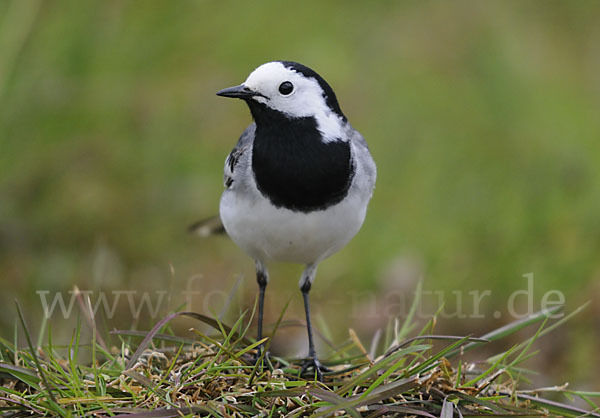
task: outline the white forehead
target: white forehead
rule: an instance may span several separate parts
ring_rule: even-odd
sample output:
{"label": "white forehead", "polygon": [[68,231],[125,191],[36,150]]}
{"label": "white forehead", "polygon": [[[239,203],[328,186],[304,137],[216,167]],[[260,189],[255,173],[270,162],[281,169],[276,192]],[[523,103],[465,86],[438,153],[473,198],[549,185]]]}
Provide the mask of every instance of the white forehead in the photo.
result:
{"label": "white forehead", "polygon": [[283,81],[291,81],[295,86],[299,84],[308,85],[312,85],[320,90],[320,87],[317,81],[312,78],[307,78],[293,70],[285,67],[281,62],[269,62],[258,67],[250,74],[244,83],[246,86],[259,91],[269,91],[274,87],[278,87]]}

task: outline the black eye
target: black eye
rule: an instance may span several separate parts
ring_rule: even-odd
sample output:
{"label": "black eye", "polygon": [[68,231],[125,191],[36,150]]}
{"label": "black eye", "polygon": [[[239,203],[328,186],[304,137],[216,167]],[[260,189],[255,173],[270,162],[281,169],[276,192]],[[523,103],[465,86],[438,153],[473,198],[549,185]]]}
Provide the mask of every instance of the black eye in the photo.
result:
{"label": "black eye", "polygon": [[279,87],[279,92],[283,95],[289,95],[293,91],[293,87],[294,88],[292,83],[288,81],[284,81],[286,82],[281,83]]}

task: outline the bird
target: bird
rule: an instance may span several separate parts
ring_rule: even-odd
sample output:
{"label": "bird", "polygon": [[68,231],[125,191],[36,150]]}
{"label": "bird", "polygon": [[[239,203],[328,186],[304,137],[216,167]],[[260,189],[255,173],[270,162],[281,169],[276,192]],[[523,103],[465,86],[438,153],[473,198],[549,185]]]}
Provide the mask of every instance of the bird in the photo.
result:
{"label": "bird", "polygon": [[263,313],[266,288],[269,281],[268,266],[271,262],[285,262],[305,265],[299,283],[303,298],[308,338],[308,355],[302,364],[301,374],[308,372],[322,381],[324,373],[330,370],[317,359],[310,316],[309,294],[320,263],[343,248],[361,228],[376,183],[376,166],[364,137],[352,127],[342,110],[331,86],[316,72],[307,66],[291,61],[272,61],[261,65],[252,71],[242,84],[220,90],[216,94],[221,97],[242,99],[247,105],[253,120],[240,136],[236,145],[226,158],[224,169],[224,190],[221,197],[218,217],[196,223],[190,228],[201,235],[223,231],[249,256],[254,260],[258,287],[258,319],[257,342],[263,339]]}

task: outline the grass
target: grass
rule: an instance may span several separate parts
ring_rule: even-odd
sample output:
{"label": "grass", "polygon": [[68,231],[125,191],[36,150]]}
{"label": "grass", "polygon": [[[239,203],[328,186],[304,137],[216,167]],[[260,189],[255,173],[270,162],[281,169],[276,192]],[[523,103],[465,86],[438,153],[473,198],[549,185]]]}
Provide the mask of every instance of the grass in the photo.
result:
{"label": "grass", "polygon": [[[487,416],[600,416],[600,408],[594,399],[600,397],[600,393],[568,390],[567,385],[536,389],[523,389],[532,371],[523,368],[523,363],[537,352],[531,350],[537,340],[578,314],[584,306],[552,322],[548,317],[562,308],[534,314],[488,333],[482,337],[433,335],[435,316],[416,335],[408,336],[413,326],[410,314],[404,324],[396,320],[385,339],[385,347],[371,346],[369,352],[355,334],[323,360],[332,370],[322,382],[299,376],[298,361],[271,356],[270,364],[252,361],[253,352],[259,344],[268,340],[254,341],[247,336],[255,312],[243,312],[232,326],[198,313],[178,312],[166,316],[149,331],[112,331],[121,344],[109,348],[97,334],[95,326],[89,324],[93,336],[90,344],[81,342],[82,321],[78,324],[68,345],[59,347],[53,343],[51,327],[45,344],[35,347],[19,305],[16,305],[28,346],[20,349],[16,343],[19,331],[15,326],[14,342],[0,339],[0,406],[4,416],[104,416],[127,415],[133,417],[224,416],[330,416],[334,414],[354,417],[392,415],[436,417]],[[487,358],[478,358],[477,349],[535,325],[537,329],[528,339],[506,351]],[[173,334],[169,323],[182,315],[211,326],[214,332],[210,335],[195,330],[196,339],[181,338]],[[587,404],[587,409],[555,400],[558,395]],[[283,316],[283,311],[274,329],[275,334]],[[91,362],[80,361],[82,357],[92,358]]]}

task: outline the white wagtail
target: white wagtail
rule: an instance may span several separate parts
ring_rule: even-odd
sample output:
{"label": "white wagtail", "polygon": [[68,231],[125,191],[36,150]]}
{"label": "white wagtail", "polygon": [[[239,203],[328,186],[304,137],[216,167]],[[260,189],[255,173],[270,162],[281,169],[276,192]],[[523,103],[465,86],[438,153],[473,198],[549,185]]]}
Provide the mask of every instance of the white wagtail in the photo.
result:
{"label": "white wagtail", "polygon": [[[317,359],[312,333],[308,295],[319,263],[345,246],[361,228],[375,184],[376,167],[364,138],[350,124],[340,108],[334,92],[327,82],[313,70],[298,63],[286,61],[276,61],[261,65],[251,73],[243,84],[221,90],[216,95],[244,100],[250,109],[254,121],[242,134],[237,144],[225,160],[224,177],[225,188],[220,203],[220,219],[226,232],[255,262],[259,289],[258,340],[262,339],[262,328],[264,295],[268,280],[267,263],[271,261],[298,263],[305,265],[299,284],[303,295],[309,343],[309,354],[302,366],[302,372],[312,368],[321,381],[323,371],[327,370]],[[203,232],[221,227],[200,222],[191,228]]]}

